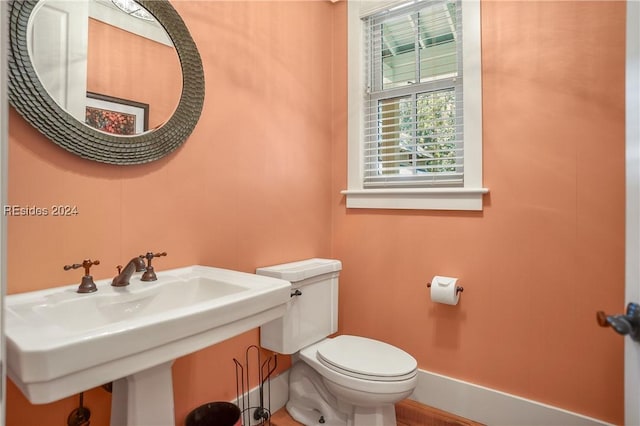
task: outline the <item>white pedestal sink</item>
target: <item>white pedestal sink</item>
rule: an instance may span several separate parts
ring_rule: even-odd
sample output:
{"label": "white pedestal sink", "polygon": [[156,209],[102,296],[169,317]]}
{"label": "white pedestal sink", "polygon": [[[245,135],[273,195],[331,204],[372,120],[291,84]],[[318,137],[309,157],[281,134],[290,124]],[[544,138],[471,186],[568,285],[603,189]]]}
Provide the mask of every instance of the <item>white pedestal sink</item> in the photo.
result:
{"label": "white pedestal sink", "polygon": [[202,266],[192,266],[158,273],[158,281],[144,283],[137,277],[132,278],[128,287],[112,287],[109,280],[97,281],[98,292],[86,294],[75,293],[78,284],[6,296],[7,365],[9,377],[33,404],[49,403],[113,381],[112,426],[174,425],[173,396],[171,377],[171,365],[175,359],[217,343],[283,316],[290,296],[290,285],[288,281],[229,270]]}
{"label": "white pedestal sink", "polygon": [[[171,361],[114,381],[112,391],[111,426],[122,425],[174,425],[174,413],[171,366],[174,362]],[[166,423],[169,418],[171,423]]]}

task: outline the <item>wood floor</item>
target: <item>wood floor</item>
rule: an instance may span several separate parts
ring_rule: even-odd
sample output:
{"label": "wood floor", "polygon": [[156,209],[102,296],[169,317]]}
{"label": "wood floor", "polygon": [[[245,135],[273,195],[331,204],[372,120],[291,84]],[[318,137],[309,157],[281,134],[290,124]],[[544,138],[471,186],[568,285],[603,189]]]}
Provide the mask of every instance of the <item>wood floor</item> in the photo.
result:
{"label": "wood floor", "polygon": [[[411,400],[404,400],[396,404],[396,410],[397,426],[483,426],[482,424],[421,404]],[[271,426],[305,426],[290,417],[284,408],[272,415],[271,422]]]}

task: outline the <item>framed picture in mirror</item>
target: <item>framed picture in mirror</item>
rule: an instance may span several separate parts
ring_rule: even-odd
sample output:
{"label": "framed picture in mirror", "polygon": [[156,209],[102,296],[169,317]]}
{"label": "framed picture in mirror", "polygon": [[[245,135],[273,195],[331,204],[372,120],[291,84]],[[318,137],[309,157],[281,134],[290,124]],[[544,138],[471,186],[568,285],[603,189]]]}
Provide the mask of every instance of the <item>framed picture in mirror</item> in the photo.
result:
{"label": "framed picture in mirror", "polygon": [[117,135],[134,135],[142,133],[148,130],[149,112],[149,105],[145,103],[99,94],[91,92],[87,92],[87,97],[85,121],[86,124],[101,131]]}

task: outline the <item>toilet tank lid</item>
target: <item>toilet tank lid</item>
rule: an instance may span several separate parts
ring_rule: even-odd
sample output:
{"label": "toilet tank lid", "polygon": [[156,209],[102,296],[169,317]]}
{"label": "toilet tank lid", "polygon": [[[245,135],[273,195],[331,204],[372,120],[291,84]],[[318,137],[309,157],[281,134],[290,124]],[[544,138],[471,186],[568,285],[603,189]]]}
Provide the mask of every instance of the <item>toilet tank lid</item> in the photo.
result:
{"label": "toilet tank lid", "polygon": [[256,274],[268,276],[281,279],[292,282],[301,281],[305,279],[328,273],[340,271],[342,267],[341,261],[332,259],[313,258],[300,261],[259,268],[256,269]]}

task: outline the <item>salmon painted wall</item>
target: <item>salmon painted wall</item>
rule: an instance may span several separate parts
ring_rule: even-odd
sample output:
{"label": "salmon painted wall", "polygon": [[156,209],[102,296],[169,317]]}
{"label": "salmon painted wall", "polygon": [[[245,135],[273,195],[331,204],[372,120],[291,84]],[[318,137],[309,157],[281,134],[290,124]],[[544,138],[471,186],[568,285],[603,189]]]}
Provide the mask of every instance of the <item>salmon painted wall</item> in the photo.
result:
{"label": "salmon painted wall", "polygon": [[[346,5],[342,2],[216,2],[173,0],[202,52],[207,88],[203,117],[186,145],[168,157],[150,165],[120,168],[78,159],[49,142],[12,111],[10,117],[10,203],[23,206],[78,205],[78,216],[64,218],[9,217],[8,290],[14,293],[76,282],[81,274],[63,271],[61,265],[91,257],[103,262],[92,270],[96,279],[112,277],[115,265],[148,250],[167,250],[170,255],[157,263],[157,270],[198,263],[251,271],[257,266],[312,256],[331,256],[342,260],[340,330],[382,339],[408,350],[419,360],[419,367],[617,423],[622,423],[622,338],[595,325],[595,310],[618,312],[623,309],[624,255],[624,2],[483,1],[484,182],[491,190],[482,213],[347,210],[339,190],[346,187]],[[173,372],[178,425],[190,409],[206,401],[231,399],[235,392],[232,358],[242,356],[246,346],[257,342],[257,331],[251,331],[230,341],[177,360]],[[10,383],[7,404],[7,425],[60,425],[77,403],[76,398],[34,407]],[[459,276],[466,290],[458,307],[432,305],[425,284],[435,273]],[[84,395],[95,425],[108,425],[109,395],[97,388]]]}
{"label": "salmon painted wall", "polygon": [[[340,288],[340,331],[382,339],[405,349],[418,359],[420,368],[489,387],[618,424],[623,423],[623,338],[596,325],[595,311],[623,312],[624,308],[624,128],[625,2],[559,1],[481,1],[482,20],[484,183],[490,189],[481,212],[444,212],[346,209],[340,190],[346,188],[346,43],[336,42],[333,168],[333,256],[343,261]],[[433,275],[457,276],[465,289],[458,306],[432,304],[426,285]],[[345,40],[346,5],[338,4],[335,39]]]}
{"label": "salmon painted wall", "polygon": [[[331,196],[331,29],[332,7],[330,2],[227,2],[171,0],[198,44],[205,72],[206,94],[203,114],[193,134],[180,149],[160,161],[141,166],[119,167],[90,162],[71,155],[47,140],[12,110],[10,114],[9,202],[15,205],[48,208],[59,203],[77,206],[77,217],[8,217],[8,293],[16,293],[78,282],[82,274],[78,271],[64,272],[61,266],[88,258],[102,261],[91,270],[97,280],[114,276],[115,266],[149,250],[168,252],[168,256],[154,263],[157,271],[193,264],[204,264],[250,272],[261,266],[315,256],[330,256]],[[241,358],[249,345],[259,343],[256,329],[229,341],[177,360],[173,367],[176,420],[179,426],[189,411],[203,402],[234,399],[236,390],[233,357]],[[69,412],[77,405],[77,397],[50,404],[33,406],[10,382],[7,398],[7,426],[41,426],[65,424]],[[104,426],[109,423],[110,395],[98,388],[85,393],[85,403],[92,411],[91,425]]]}

